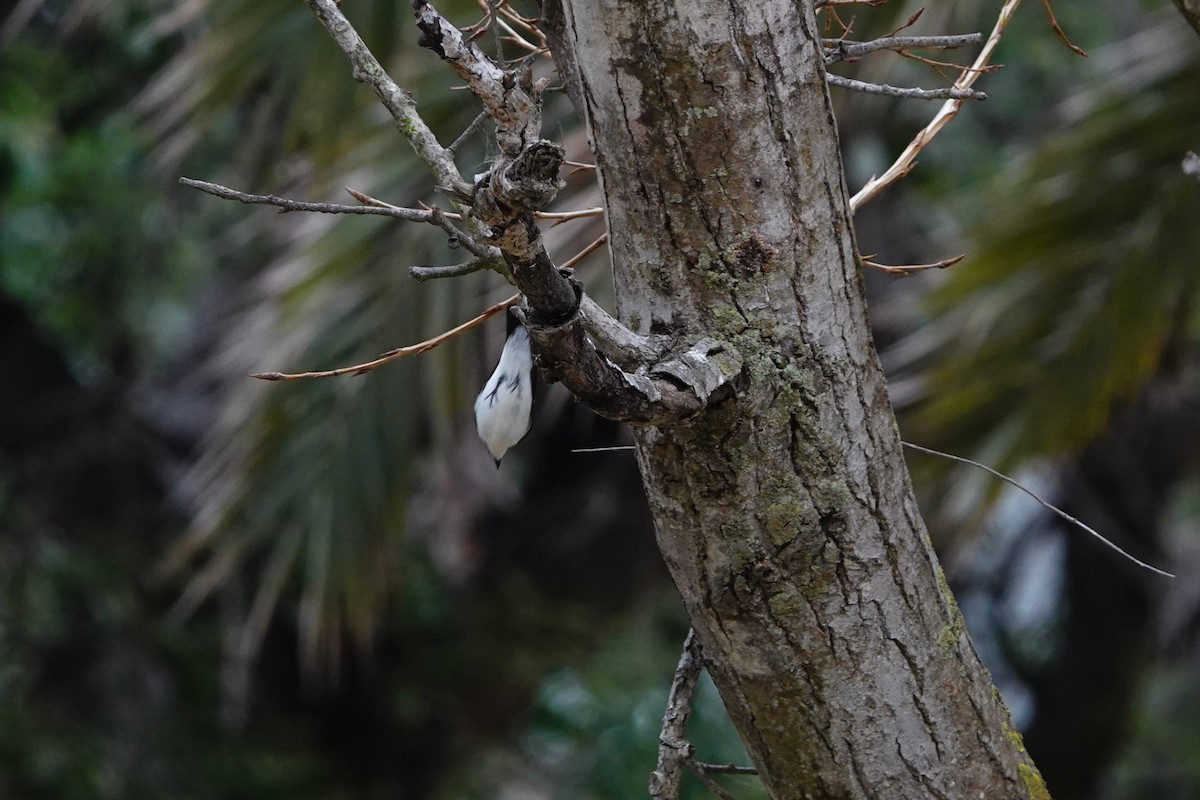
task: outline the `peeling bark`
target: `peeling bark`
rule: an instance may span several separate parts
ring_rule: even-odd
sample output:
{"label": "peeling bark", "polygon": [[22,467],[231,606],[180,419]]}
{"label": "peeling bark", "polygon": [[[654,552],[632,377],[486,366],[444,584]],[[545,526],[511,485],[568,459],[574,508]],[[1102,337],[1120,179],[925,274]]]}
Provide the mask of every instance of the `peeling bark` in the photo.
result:
{"label": "peeling bark", "polygon": [[661,548],[703,646],[705,663],[773,798],[1039,798],[1048,796],[968,638],[941,574],[914,500],[882,374],[870,337],[837,140],[810,4],[774,0],[726,3],[565,0],[564,41],[572,43],[606,200],[620,320],[637,334],[708,343],[707,355],[738,365],[738,377],[692,416],[635,430],[640,462]]}

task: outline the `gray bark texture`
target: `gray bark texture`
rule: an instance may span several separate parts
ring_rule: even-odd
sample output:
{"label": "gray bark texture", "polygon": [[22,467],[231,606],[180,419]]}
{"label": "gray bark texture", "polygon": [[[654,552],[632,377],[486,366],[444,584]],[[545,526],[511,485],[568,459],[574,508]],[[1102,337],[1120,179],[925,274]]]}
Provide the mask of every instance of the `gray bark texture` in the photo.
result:
{"label": "gray bark texture", "polygon": [[607,204],[620,321],[639,334],[667,336],[678,342],[715,340],[742,365],[735,379],[692,417],[635,428],[639,457],[660,546],[701,642],[707,666],[772,798],[1043,798],[1049,795],[974,650],[941,574],[914,499],[883,377],[871,340],[838,143],[811,3],[792,0],[661,0],[563,0],[563,40],[571,44]]}

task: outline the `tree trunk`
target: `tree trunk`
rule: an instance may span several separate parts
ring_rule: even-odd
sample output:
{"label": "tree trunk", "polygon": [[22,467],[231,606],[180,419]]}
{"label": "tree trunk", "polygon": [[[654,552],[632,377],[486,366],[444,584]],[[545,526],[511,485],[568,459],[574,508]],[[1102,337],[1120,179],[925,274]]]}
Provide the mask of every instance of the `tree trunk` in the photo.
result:
{"label": "tree trunk", "polygon": [[660,547],[703,646],[705,662],[772,798],[1039,798],[1049,796],[975,653],[940,572],[914,499],[883,377],[870,337],[837,138],[810,2],[759,0],[715,4],[694,0],[564,0],[566,38],[572,42],[606,200],[620,319],[637,333],[667,333],[686,340],[715,339],[738,354],[745,367],[724,398],[683,423],[636,429],[639,457]]}

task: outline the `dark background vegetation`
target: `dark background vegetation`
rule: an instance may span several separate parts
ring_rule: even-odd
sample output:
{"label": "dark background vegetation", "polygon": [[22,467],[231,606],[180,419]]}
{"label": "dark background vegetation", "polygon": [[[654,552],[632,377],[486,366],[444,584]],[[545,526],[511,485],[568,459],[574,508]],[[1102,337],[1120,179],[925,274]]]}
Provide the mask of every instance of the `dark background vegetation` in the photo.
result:
{"label": "dark background vegetation", "polygon": [[[624,433],[551,390],[543,394],[533,432],[496,471],[474,435],[469,405],[504,337],[501,322],[366,377],[300,384],[258,384],[250,371],[341,366],[442,331],[510,293],[495,275],[422,285],[406,278],[409,265],[461,261],[435,233],[377,219],[282,216],[188,192],[174,182],[181,174],[306,199],[345,201],[344,185],[405,205],[438,197],[396,133],[299,0],[25,0],[0,4],[0,798],[629,798],[643,796],[671,671],[687,625],[656,552],[633,459],[628,453],[574,454],[571,448],[623,444]],[[991,99],[967,109],[924,155],[916,173],[859,212],[860,249],[892,264],[969,255],[953,270],[903,279],[868,274],[872,313],[905,437],[1004,468],[1138,555],[1181,574],[1173,583],[1137,570],[982,474],[914,454],[912,463],[929,522],[973,634],[1056,798],[1159,799],[1200,797],[1199,544],[1200,360],[1200,185],[1178,168],[1187,148],[1200,148],[1200,40],[1167,2],[1057,0],[1058,19],[1091,58],[1078,58],[1056,41],[1036,1],[1021,9],[983,85]],[[447,142],[476,115],[433,58],[417,49],[405,1],[347,0],[348,13]],[[884,168],[936,106],[836,94],[851,185]],[[710,685],[703,685],[692,732],[704,760],[744,758]],[[912,32],[987,31],[998,3],[934,2]],[[852,66],[855,75],[896,84],[944,84],[929,68],[882,54]],[[564,96],[548,101],[546,132],[586,159],[586,142]],[[895,0],[883,8],[854,10],[856,33],[888,31],[920,6]],[[598,226],[576,223],[552,231],[552,251],[567,256],[595,236]],[[589,175],[578,174],[561,206],[597,203]],[[579,271],[603,299],[608,262],[595,255]],[[462,152],[465,171],[487,162],[480,137]],[[743,800],[763,796],[752,778],[727,779]],[[480,14],[461,0],[443,9],[465,26]]]}

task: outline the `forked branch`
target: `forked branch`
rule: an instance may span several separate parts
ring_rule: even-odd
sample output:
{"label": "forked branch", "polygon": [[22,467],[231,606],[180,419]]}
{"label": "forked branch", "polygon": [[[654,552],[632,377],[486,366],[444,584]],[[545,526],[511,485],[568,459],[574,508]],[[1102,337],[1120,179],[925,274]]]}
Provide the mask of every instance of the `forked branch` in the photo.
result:
{"label": "forked branch", "polygon": [[[907,174],[914,167],[917,156],[958,113],[965,98],[956,97],[947,100],[924,129],[919,132],[888,169],[878,176],[873,178],[849,200],[851,214],[887,187]],[[1006,0],[999,13],[992,31],[970,68],[964,70],[953,86],[954,90],[969,90],[988,65],[992,55],[1021,0]]]}

